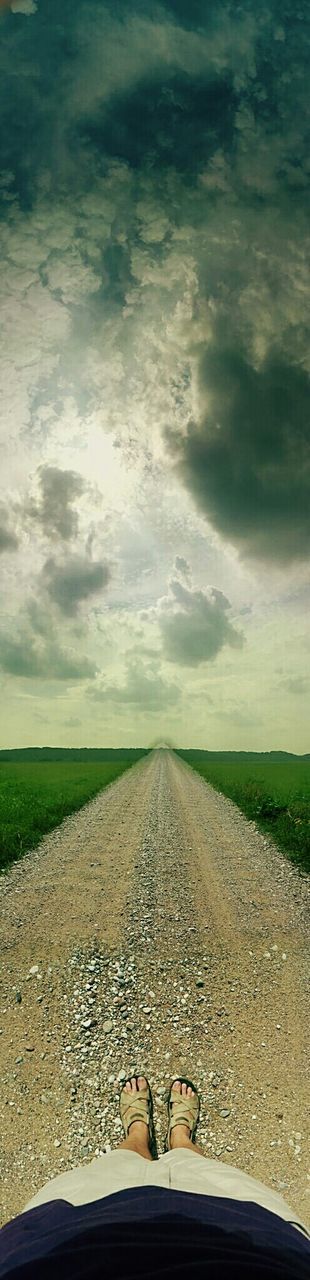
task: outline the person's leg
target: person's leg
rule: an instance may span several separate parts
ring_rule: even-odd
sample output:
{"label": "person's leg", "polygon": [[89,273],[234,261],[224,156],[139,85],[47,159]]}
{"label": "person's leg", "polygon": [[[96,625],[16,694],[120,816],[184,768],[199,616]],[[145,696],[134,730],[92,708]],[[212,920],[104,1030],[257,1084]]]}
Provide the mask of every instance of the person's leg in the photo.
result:
{"label": "person's leg", "polygon": [[[179,1151],[178,1163],[173,1165],[169,1160],[169,1153],[163,1157],[164,1162],[169,1162],[171,1179],[170,1184],[174,1190],[188,1191],[213,1196],[236,1199],[242,1202],[253,1201],[289,1222],[310,1239],[308,1228],[279,1194],[266,1185],[246,1174],[243,1170],[211,1158],[189,1138],[189,1127],[177,1125],[171,1130],[170,1143],[170,1151]],[[192,1153],[204,1157],[204,1164],[199,1166],[196,1161],[187,1163],[187,1156],[182,1163],[182,1148]],[[193,1090],[184,1084],[180,1085],[180,1081],[174,1081],[174,1088],[184,1095],[192,1096]]]}
{"label": "person's leg", "polygon": [[[151,1161],[153,1160],[149,1145],[150,1136],[148,1126],[146,1122],[138,1121],[134,1121],[130,1124],[127,1137],[119,1145],[117,1150],[122,1150],[126,1149],[134,1152]],[[145,1086],[147,1082],[145,1078],[140,1076],[138,1077],[133,1076],[125,1084],[124,1089],[126,1092],[134,1094]]]}
{"label": "person's leg", "polygon": [[[162,1168],[159,1161],[153,1160],[149,1147],[149,1132],[147,1123],[133,1121],[130,1126],[127,1138],[113,1150],[83,1166],[69,1170],[46,1183],[23,1208],[23,1213],[41,1204],[56,1199],[64,1199],[73,1205],[88,1203],[129,1187],[153,1184],[169,1186],[169,1171]],[[134,1076],[125,1086],[126,1090],[135,1092],[147,1082],[143,1077],[138,1077],[138,1083]],[[152,1174],[149,1169],[150,1160],[153,1166]]]}

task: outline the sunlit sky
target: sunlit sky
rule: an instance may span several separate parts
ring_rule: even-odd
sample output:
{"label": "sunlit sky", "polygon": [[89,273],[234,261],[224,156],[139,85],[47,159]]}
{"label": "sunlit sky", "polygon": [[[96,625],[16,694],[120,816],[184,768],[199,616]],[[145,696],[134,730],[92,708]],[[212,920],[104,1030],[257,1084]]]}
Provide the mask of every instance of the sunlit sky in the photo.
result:
{"label": "sunlit sky", "polygon": [[158,4],[140,0],[0,0],[1,93],[1,481],[0,536],[2,595],[0,634],[1,746],[52,745],[150,745],[163,740],[174,745],[226,749],[309,751],[310,690],[309,661],[309,306],[307,217],[310,164],[306,141],[309,53],[309,9],[299,0],[230,3],[178,0]]}

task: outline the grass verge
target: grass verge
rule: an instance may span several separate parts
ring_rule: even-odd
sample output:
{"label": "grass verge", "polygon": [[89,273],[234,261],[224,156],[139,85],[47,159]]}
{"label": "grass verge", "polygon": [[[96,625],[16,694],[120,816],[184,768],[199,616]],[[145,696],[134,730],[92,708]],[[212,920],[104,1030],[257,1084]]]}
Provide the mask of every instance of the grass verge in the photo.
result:
{"label": "grass verge", "polygon": [[310,873],[310,762],[299,759],[278,763],[271,762],[219,761],[196,756],[195,752],[178,750],[178,754],[217,790],[232,799],[248,818],[256,823],[261,830],[271,835],[278,846],[300,870]]}
{"label": "grass verge", "polygon": [[44,835],[60,824],[65,817],[79,809],[99,792],[147,753],[142,750],[128,753],[125,759],[100,762],[76,761],[72,763],[67,760],[34,762],[0,762],[0,873],[6,870],[12,862],[20,858],[38,844]]}

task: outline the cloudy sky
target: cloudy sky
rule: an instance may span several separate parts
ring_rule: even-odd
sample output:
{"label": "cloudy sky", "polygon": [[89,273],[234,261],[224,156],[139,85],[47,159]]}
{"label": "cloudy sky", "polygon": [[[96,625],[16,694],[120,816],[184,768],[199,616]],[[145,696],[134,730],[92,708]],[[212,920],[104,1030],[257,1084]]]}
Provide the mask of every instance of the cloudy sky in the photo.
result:
{"label": "cloudy sky", "polygon": [[2,595],[0,635],[1,745],[149,745],[160,741],[211,748],[309,751],[309,562],[310,504],[307,225],[310,160],[306,140],[309,51],[308,7],[300,0],[268,0],[262,5],[205,0],[0,0],[1,98],[1,479],[0,536]]}

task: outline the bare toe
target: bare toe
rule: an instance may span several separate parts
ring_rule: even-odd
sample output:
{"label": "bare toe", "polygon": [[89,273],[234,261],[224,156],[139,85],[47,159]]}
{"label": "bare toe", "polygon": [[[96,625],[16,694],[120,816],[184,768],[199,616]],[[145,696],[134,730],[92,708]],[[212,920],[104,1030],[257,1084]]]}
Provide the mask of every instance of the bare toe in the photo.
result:
{"label": "bare toe", "polygon": [[135,1077],[131,1077],[130,1079],[126,1081],[126,1083],[124,1087],[127,1092],[133,1092],[137,1091],[137,1088],[136,1081]]}

